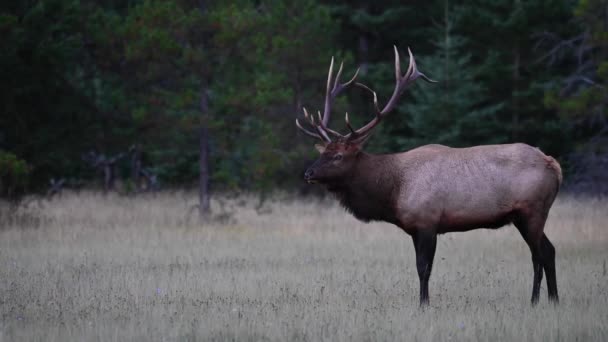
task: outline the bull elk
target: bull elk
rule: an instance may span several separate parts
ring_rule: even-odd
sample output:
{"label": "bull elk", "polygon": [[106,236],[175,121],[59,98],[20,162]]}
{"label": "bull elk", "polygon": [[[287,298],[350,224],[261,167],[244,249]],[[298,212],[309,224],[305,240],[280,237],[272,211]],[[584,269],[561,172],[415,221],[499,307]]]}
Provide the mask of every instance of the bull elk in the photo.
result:
{"label": "bull elk", "polygon": [[[395,88],[386,105],[380,110],[376,93],[367,86],[356,82],[358,70],[348,82],[341,83],[342,64],[335,76],[333,58],[329,69],[323,114],[319,111],[316,119],[304,108],[304,116],[310,128],[304,128],[296,118],[296,124],[305,134],[321,140],[322,144],[315,145],[321,157],[305,171],[304,178],[308,183],[320,183],[339,198],[340,203],[358,219],[364,221],[385,221],[396,225],[412,237],[416,256],[416,265],[420,283],[420,305],[429,304],[428,285],[436,248],[437,235],[452,232],[462,232],[480,228],[496,228],[513,223],[531,250],[533,269],[532,305],[537,303],[544,269],[550,301],[558,302],[555,265],[555,249],[543,231],[550,208],[558,192],[562,180],[561,167],[555,159],[544,154],[538,149],[522,143],[454,148],[436,144],[422,146],[402,153],[377,155],[366,153],[361,149],[373,130],[395,107],[400,96],[418,78],[434,82],[418,70],[413,55],[409,49],[409,66],[405,74],[401,74],[399,54],[395,46]],[[375,110],[375,118],[357,130],[352,127],[347,112],[345,120],[349,132],[344,135],[328,127],[332,103],[338,94],[353,84],[371,93]]]}

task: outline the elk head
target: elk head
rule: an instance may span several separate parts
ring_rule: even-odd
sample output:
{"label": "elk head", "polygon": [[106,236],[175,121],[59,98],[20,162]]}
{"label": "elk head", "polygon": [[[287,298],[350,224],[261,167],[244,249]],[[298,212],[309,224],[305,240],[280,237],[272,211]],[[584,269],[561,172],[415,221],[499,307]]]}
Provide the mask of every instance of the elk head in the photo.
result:
{"label": "elk head", "polygon": [[[325,102],[323,114],[318,110],[317,120],[303,107],[304,117],[313,130],[305,129],[296,118],[296,126],[306,134],[320,140],[323,144],[317,144],[316,148],[321,154],[320,158],[305,172],[304,179],[310,183],[328,183],[342,178],[350,172],[355,164],[365,142],[371,136],[372,130],[388,113],[392,111],[401,95],[414,81],[420,77],[429,82],[434,82],[418,70],[412,53],[408,47],[410,61],[406,73],[402,76],[398,50],[394,46],[395,62],[395,72],[396,84],[392,96],[382,110],[379,106],[376,92],[361,83],[355,82],[358,75],[359,68],[348,82],[340,83],[340,78],[343,68],[342,63],[334,79],[333,67],[335,62],[332,57],[328,74]],[[352,84],[360,87],[370,92],[373,96],[375,116],[372,120],[362,127],[356,130],[350,124],[347,112],[345,116],[345,123],[350,133],[344,135],[327,127],[329,122],[332,102],[338,94]]]}

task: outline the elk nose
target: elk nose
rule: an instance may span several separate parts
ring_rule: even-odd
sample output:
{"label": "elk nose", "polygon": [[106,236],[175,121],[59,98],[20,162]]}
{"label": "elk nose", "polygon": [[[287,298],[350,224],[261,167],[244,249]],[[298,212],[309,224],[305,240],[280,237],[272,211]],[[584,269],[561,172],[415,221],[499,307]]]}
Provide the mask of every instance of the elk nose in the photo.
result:
{"label": "elk nose", "polygon": [[306,171],[304,175],[304,179],[307,180],[311,179],[314,173],[315,172],[311,169],[310,169],[306,170]]}

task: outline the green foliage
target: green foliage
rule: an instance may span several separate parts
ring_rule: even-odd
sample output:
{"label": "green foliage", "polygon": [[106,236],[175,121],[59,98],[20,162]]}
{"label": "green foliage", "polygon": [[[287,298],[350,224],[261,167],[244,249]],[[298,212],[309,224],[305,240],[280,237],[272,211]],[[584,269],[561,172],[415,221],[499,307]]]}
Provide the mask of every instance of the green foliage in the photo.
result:
{"label": "green foliage", "polygon": [[479,73],[476,79],[491,97],[485,100],[489,104],[504,104],[494,117],[498,124],[494,134],[501,136],[497,141],[504,142],[523,141],[553,154],[562,154],[569,143],[564,139],[546,141],[545,137],[557,137],[565,135],[563,131],[555,131],[555,127],[567,128],[567,123],[561,123],[556,113],[544,107],[541,100],[546,88],[546,84],[556,77],[555,71],[542,68],[537,60],[546,52],[538,49],[538,35],[544,32],[553,32],[560,34],[570,29],[568,22],[571,17],[571,4],[566,1],[520,1],[503,0],[491,2],[473,1],[455,8],[457,13],[455,25],[459,34],[469,37],[464,49],[472,52],[472,63],[479,65]]}
{"label": "green foliage", "polygon": [[477,79],[480,73],[479,68],[475,68],[471,62],[471,54],[464,49],[466,39],[453,33],[453,21],[449,8],[445,8],[444,20],[433,32],[436,53],[428,57],[420,56],[417,61],[422,71],[439,82],[434,84],[426,83],[422,80],[417,81],[417,85],[411,89],[412,99],[404,102],[403,111],[409,115],[404,122],[408,125],[401,130],[410,134],[395,134],[393,141],[401,149],[410,148],[429,143],[438,143],[456,147],[504,141],[505,137],[501,136],[495,114],[503,108],[503,103],[491,103],[487,101],[488,96]]}
{"label": "green foliage", "polygon": [[[512,1],[508,0],[450,3],[446,0],[403,2],[392,0],[369,2],[302,0],[223,1],[159,0],[102,1],[90,0],[41,0],[0,4],[0,78],[0,148],[29,162],[28,189],[43,190],[50,178],[60,177],[90,180],[97,176],[81,157],[91,149],[110,157],[136,144],[141,146],[143,165],[167,185],[191,185],[197,181],[200,125],[209,128],[212,187],[216,189],[249,189],[259,191],[298,185],[304,162],[317,156],[309,139],[298,133],[293,121],[305,105],[311,112],[322,108],[327,69],[331,56],[345,63],[344,78],[361,65],[360,81],[376,90],[383,104],[394,89],[392,46],[397,45],[406,64],[407,46],[412,48],[421,71],[440,82],[436,85],[417,81],[369,143],[371,151],[394,152],[433,142],[455,146],[520,141],[535,145],[556,156],[565,155],[602,130],[598,124],[579,124],[606,121],[606,93],[608,70],[605,0]],[[563,91],[563,83],[580,64],[571,55],[546,68],[542,63],[552,56],[553,46],[539,43],[539,35],[571,36],[588,31],[586,59],[593,67],[585,74],[591,82],[578,83],[574,90]],[[330,125],[344,132],[343,113],[347,110],[355,127],[363,124],[374,115],[369,93],[354,89],[336,100]],[[129,175],[127,157],[116,168]],[[209,98],[208,111],[201,110],[201,96]]]}
{"label": "green foliage", "polygon": [[0,5],[0,29],[3,38],[0,42],[0,100],[2,107],[0,117],[0,148],[20,156],[36,167],[32,171],[32,181],[35,187],[47,183],[50,177],[78,172],[78,156],[74,148],[86,133],[86,127],[90,118],[90,109],[89,104],[73,81],[73,76],[77,73],[82,56],[83,39],[80,29],[81,8],[78,1],[54,0],[44,0],[33,2],[6,2]]}
{"label": "green foliage", "polygon": [[11,200],[16,200],[25,193],[29,178],[28,177],[30,173],[30,168],[24,160],[20,159],[12,153],[0,150],[0,198],[5,198]]}
{"label": "green foliage", "polygon": [[217,52],[217,62],[213,79],[211,101],[214,113],[213,135],[215,141],[214,156],[214,184],[221,186],[265,190],[289,182],[289,178],[277,178],[277,174],[294,163],[295,158],[302,157],[289,152],[294,143],[295,126],[293,122],[305,102],[320,104],[324,77],[331,54],[337,52],[332,45],[335,28],[327,8],[310,0],[295,2],[280,0],[271,0],[257,4],[247,1],[217,6],[208,16],[214,31],[211,49]]}
{"label": "green foliage", "polygon": [[[545,93],[544,102],[547,107],[554,109],[560,114],[564,121],[571,122],[578,143],[574,147],[581,147],[590,148],[590,151],[605,151],[605,146],[588,146],[589,140],[596,142],[600,139],[606,140],[606,133],[608,129],[608,113],[606,109],[608,102],[606,89],[608,88],[608,29],[605,24],[608,20],[608,14],[606,10],[606,2],[601,0],[580,0],[574,11],[576,22],[580,29],[575,38],[571,39],[576,43],[564,46],[565,53],[560,54],[560,62],[566,64],[568,72]],[[556,49],[562,46],[558,41]]]}

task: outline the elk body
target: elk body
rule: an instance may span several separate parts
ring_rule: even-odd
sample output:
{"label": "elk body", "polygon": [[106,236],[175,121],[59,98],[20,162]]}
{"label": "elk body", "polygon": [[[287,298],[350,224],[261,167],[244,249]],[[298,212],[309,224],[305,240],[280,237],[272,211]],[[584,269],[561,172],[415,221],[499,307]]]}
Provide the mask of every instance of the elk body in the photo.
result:
{"label": "elk body", "polygon": [[304,109],[305,118],[314,131],[305,128],[296,120],[296,125],[307,134],[323,141],[317,148],[322,156],[304,173],[306,182],[322,184],[337,197],[345,208],[362,221],[383,221],[395,224],[412,237],[416,256],[416,263],[420,284],[420,302],[422,306],[429,301],[428,284],[432,268],[438,234],[466,231],[481,228],[498,228],[510,223],[514,224],[531,250],[534,275],[531,301],[534,305],[538,301],[543,271],[546,275],[549,300],[558,302],[555,266],[555,249],[543,231],[550,208],[558,192],[562,179],[561,168],[555,159],[526,144],[489,145],[466,148],[452,148],[440,145],[426,145],[403,153],[376,155],[365,153],[362,149],[372,130],[394,107],[401,94],[417,77],[433,82],[417,70],[414,58],[409,49],[410,63],[405,75],[401,74],[399,56],[395,47],[395,63],[396,85],[392,96],[384,108],[380,110],[375,92],[360,83],[353,83],[370,91],[373,96],[376,110],[375,119],[356,131],[352,128],[346,114],[346,124],[351,133],[343,135],[327,127],[333,99],[356,80],[357,72],[349,82],[340,83],[341,67],[334,79],[332,59],[328,78],[324,114],[319,113],[317,121]]}

